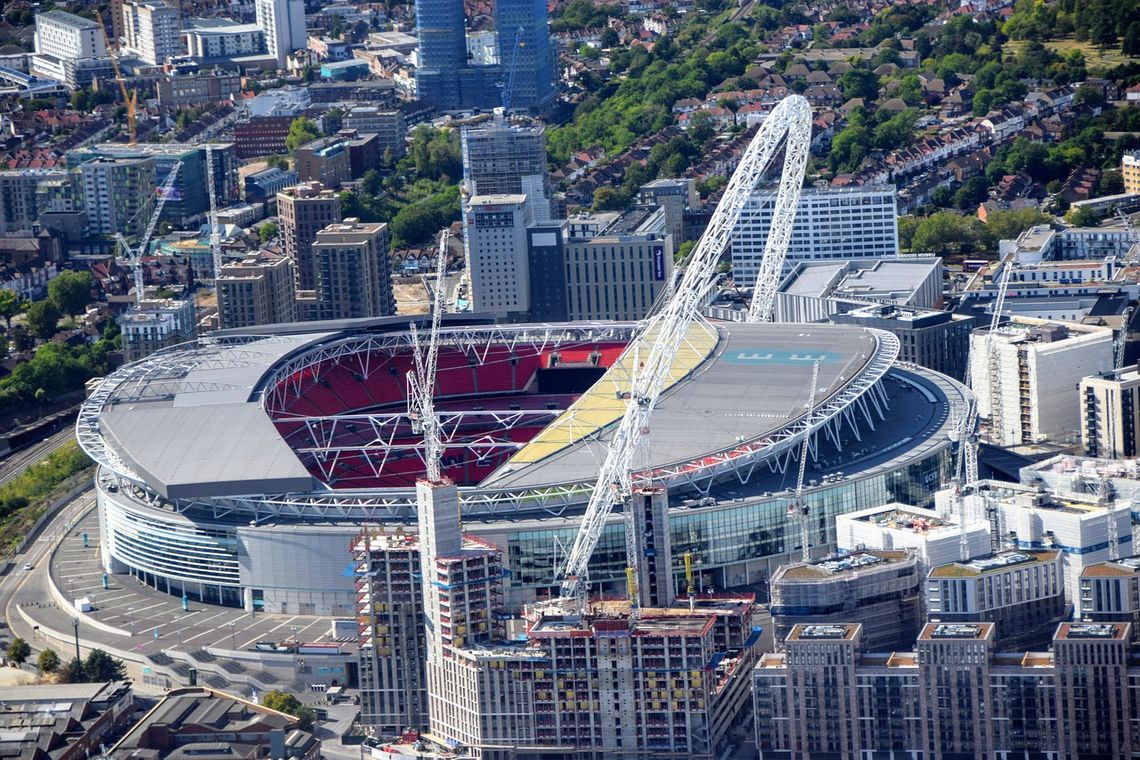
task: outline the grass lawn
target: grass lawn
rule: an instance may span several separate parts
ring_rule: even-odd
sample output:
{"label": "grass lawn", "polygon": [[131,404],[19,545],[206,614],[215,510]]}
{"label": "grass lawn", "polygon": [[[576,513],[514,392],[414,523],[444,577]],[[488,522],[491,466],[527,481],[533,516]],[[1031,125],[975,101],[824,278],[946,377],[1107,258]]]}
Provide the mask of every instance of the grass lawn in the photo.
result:
{"label": "grass lawn", "polygon": [[[1109,69],[1133,61],[1140,62],[1140,57],[1124,55],[1120,50],[1120,43],[1102,51],[1092,42],[1078,42],[1071,38],[1052,40],[1043,43],[1046,47],[1063,56],[1075,49],[1080,50],[1085,57],[1089,69]],[[1025,45],[1025,41],[1009,41],[1005,47],[1020,52],[1021,48]]]}

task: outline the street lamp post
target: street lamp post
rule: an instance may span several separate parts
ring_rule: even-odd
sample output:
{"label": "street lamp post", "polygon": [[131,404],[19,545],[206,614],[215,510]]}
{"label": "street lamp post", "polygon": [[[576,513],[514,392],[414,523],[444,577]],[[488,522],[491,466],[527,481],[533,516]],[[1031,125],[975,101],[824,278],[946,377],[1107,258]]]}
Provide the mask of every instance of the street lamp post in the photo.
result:
{"label": "street lamp post", "polygon": [[134,636],[135,634],[135,623],[133,615],[133,607],[129,607],[128,612],[130,617],[131,635]]}
{"label": "street lamp post", "polygon": [[236,642],[235,623],[231,621],[228,626],[231,628],[231,649],[236,651]]}
{"label": "street lamp post", "polygon": [[81,661],[80,647],[78,631],[79,629],[80,621],[78,617],[73,617],[72,622],[74,631],[76,658],[77,661]]}

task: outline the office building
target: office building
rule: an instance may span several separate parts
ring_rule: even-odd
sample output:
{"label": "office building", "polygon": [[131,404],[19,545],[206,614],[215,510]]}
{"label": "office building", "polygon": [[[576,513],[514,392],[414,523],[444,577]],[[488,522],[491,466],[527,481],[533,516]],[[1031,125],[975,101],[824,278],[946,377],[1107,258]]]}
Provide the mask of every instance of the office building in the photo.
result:
{"label": "office building", "polygon": [[124,360],[128,362],[135,361],[151,354],[158,350],[193,340],[197,335],[196,311],[193,301],[176,299],[148,299],[126,311],[118,320],[121,331]]}
{"label": "office building", "polygon": [[419,729],[427,726],[427,687],[424,664],[427,656],[419,543],[415,534],[365,529],[352,542],[352,553],[356,571],[357,609],[365,611],[359,616],[359,678],[361,697],[360,721],[378,736],[397,736],[409,727]]}
{"label": "office building", "polygon": [[362,223],[355,219],[348,219],[343,222],[330,225],[316,234],[311,250],[315,273],[315,287],[321,319],[338,319],[389,316],[396,312],[392,291],[388,225],[381,223]]}
{"label": "office building", "polygon": [[785,652],[764,655],[753,673],[757,747],[761,759],[802,760],[822,756],[852,760],[869,756],[922,757],[930,759],[1055,756],[1120,758],[1133,756],[1132,724],[1135,718],[1139,669],[1128,661],[1129,625],[1061,623],[1052,639],[1052,652],[997,652],[992,623],[960,624],[929,623],[924,628],[914,651],[871,654],[859,652],[859,625],[797,626],[785,643]]}
{"label": "office building", "polygon": [[862,645],[869,651],[888,651],[911,646],[922,624],[921,609],[922,577],[916,555],[903,551],[868,551],[806,563],[799,562],[780,566],[770,578],[772,620],[776,643],[782,642],[797,624],[836,624],[845,621],[863,623]]}
{"label": "office building", "polygon": [[1064,576],[1060,549],[1038,551],[1008,551],[935,567],[930,570],[925,583],[925,606],[927,621],[945,623],[996,623],[996,642],[1003,649],[1046,648],[1059,622],[1068,617],[1064,589]]}
{"label": "office building", "polygon": [[1140,558],[1133,556],[1089,565],[1084,568],[1080,577],[1081,609],[1081,621],[1094,623],[1130,623],[1133,642],[1140,640],[1140,573]]}
{"label": "office building", "polygon": [[[1082,423],[1077,388],[1083,378],[1112,368],[1114,353],[1112,329],[1026,318],[1019,318],[999,328],[993,339],[994,358],[987,354],[989,327],[976,329],[971,336],[970,367],[971,386],[978,397],[978,413],[989,421],[989,435],[991,443],[1006,446],[1034,443],[1046,440],[1075,441],[1080,433]],[[1000,405],[993,404],[990,397],[994,389],[1001,389]]]}
{"label": "office building", "polygon": [[222,265],[221,275],[216,279],[218,302],[219,329],[229,329],[292,322],[296,321],[295,289],[295,273],[292,259],[265,251],[260,251],[239,261]]}
{"label": "office building", "polygon": [[312,291],[315,287],[316,277],[311,248],[318,232],[333,224],[340,222],[342,218],[339,198],[336,193],[323,187],[320,183],[304,183],[277,193],[277,209],[285,255],[294,261],[298,280],[298,290]]}
{"label": "office building", "polygon": [[966,378],[970,335],[975,322],[972,317],[941,311],[920,309],[890,304],[873,304],[833,314],[829,320],[837,324],[849,324],[884,330],[893,334],[900,340],[899,359],[932,369],[960,381]]}
{"label": "office building", "polygon": [[555,54],[551,47],[551,36],[548,25],[546,0],[498,0],[493,7],[494,22],[497,33],[499,66],[505,87],[509,87],[510,102],[506,104],[510,109],[525,110],[535,113],[545,113],[553,105],[556,93]]}
{"label": "office building", "polygon": [[319,138],[297,148],[294,152],[295,168],[302,182],[318,182],[326,187],[335,188],[352,178],[349,153],[344,140],[336,136]]}
{"label": "office building", "polygon": [[661,206],[665,211],[666,231],[672,236],[674,249],[678,249],[685,240],[684,229],[684,215],[686,210],[699,208],[700,204],[695,179],[657,179],[639,188],[638,204]]}
{"label": "office building", "polygon": [[1140,367],[1132,366],[1081,378],[1078,391],[1081,440],[1085,453],[1092,457],[1102,457],[1112,459],[1137,456],[1140,449]]}
{"label": "office building", "polygon": [[376,106],[357,106],[348,110],[343,119],[343,128],[352,129],[362,134],[374,134],[378,136],[380,152],[390,151],[391,158],[398,159],[406,153],[406,124],[403,112]]}
{"label": "office building", "polygon": [[475,311],[501,315],[511,319],[523,320],[530,306],[527,251],[528,199],[524,194],[476,195],[466,203],[464,242],[471,297]]}
{"label": "office building", "polygon": [[35,53],[30,60],[29,73],[35,76],[58,81],[70,89],[75,89],[89,86],[93,79],[113,76],[112,65],[107,53],[103,32],[96,22],[61,10],[52,10],[35,15]]}
{"label": "office building", "polygon": [[244,196],[246,201],[252,203],[260,202],[270,204],[275,208],[277,194],[297,185],[299,180],[296,172],[275,167],[271,167],[245,176]]}
{"label": "office building", "polygon": [[[562,318],[551,312],[543,315],[532,314],[532,319],[557,321],[608,320],[639,320],[645,318],[668,285],[673,273],[673,240],[665,230],[665,213],[661,207],[636,207],[622,215],[598,235],[587,238],[570,238],[566,240],[562,271],[566,311]],[[539,297],[536,292],[532,263],[531,301]]]}
{"label": "office building", "polygon": [[30,233],[40,213],[39,189],[43,183],[53,180],[68,182],[69,176],[67,172],[60,170],[23,169],[0,171],[0,233],[6,234],[23,233]]}
{"label": "office building", "polygon": [[238,158],[245,159],[276,155],[284,155],[287,151],[286,142],[291,125],[295,117],[287,115],[269,115],[265,116],[254,116],[234,123],[234,137]]}
{"label": "office building", "polygon": [[303,0],[254,0],[256,24],[264,31],[266,48],[268,54],[276,58],[278,68],[282,69],[286,68],[286,59],[293,51],[306,48],[307,42],[305,23],[305,12]]}
{"label": "office building", "polygon": [[1125,193],[1140,194],[1140,151],[1127,151],[1122,156],[1121,170],[1123,178]]}
{"label": "office building", "polygon": [[836,533],[837,547],[840,553],[889,550],[914,552],[919,564],[919,573],[923,578],[931,568],[960,560],[963,532],[970,557],[984,556],[991,551],[990,524],[982,518],[968,515],[966,529],[947,511],[943,512],[896,503],[853,511],[836,517]]}
{"label": "office building", "polygon": [[826,320],[836,314],[873,303],[879,303],[919,309],[942,310],[942,262],[938,257],[908,256],[870,260],[853,260],[838,262],[799,262],[781,283],[776,295],[773,318],[776,322],[809,322]]}
{"label": "office building", "polygon": [[545,128],[540,122],[516,118],[508,120],[497,115],[493,120],[462,130],[461,143],[464,174],[464,188],[469,197],[484,195],[525,194],[531,221],[541,222],[551,219],[552,188],[545,148]]}
{"label": "office building", "polygon": [[[144,198],[153,195],[154,189],[163,182],[175,165],[180,164],[171,193],[163,207],[161,219],[178,228],[188,228],[204,222],[210,206],[208,185],[207,153],[205,144],[157,143],[139,143],[133,146],[120,143],[100,143],[68,152],[68,163],[73,166],[94,158],[135,159],[152,159],[154,163],[154,183],[143,191]],[[240,189],[237,179],[238,161],[234,144],[227,142],[212,143],[213,177],[216,199],[220,208],[240,200]]]}
{"label": "office building", "polygon": [[[1110,542],[1115,539],[1120,557],[1132,554],[1132,521],[1130,509],[1122,494],[1114,494],[1103,499],[1095,495],[1083,495],[1069,491],[1049,492],[1039,484],[1027,485],[983,480],[976,491],[962,497],[967,509],[976,514],[989,514],[996,542],[1001,546],[1020,551],[1047,549],[1061,550],[1065,584],[1065,598],[1074,606],[1077,616],[1083,613],[1080,589],[1080,578],[1085,567],[1111,558]],[[943,505],[955,497],[948,489],[935,494],[936,504]]]}
{"label": "office building", "polygon": [[160,108],[167,109],[212,105],[224,101],[231,102],[237,98],[242,91],[240,75],[221,71],[210,73],[200,71],[192,74],[168,73],[156,81],[156,90]]}
{"label": "office building", "polygon": [[[895,186],[860,186],[851,188],[805,188],[801,193],[788,245],[785,272],[801,261],[841,261],[850,259],[895,257],[898,253],[898,233]],[[776,193],[774,188],[763,188],[754,192],[748,201],[732,234],[732,270],[735,281],[744,288],[755,284],[774,211]]]}
{"label": "office building", "polygon": [[267,57],[267,32],[260,24],[240,24],[226,19],[204,18],[188,19],[183,33],[186,46],[186,52],[190,57],[204,61],[227,61],[244,58],[253,64],[253,58]]}
{"label": "office building", "polygon": [[151,157],[98,158],[82,163],[78,168],[82,198],[88,219],[89,230],[92,234],[110,236],[120,233],[128,237],[138,237],[145,228],[153,203],[153,190],[155,186],[155,160]]}
{"label": "office building", "polygon": [[152,65],[163,65],[170,59],[182,56],[184,51],[180,36],[181,28],[180,12],[177,5],[171,5],[161,0],[130,0],[122,4],[125,52],[132,54],[145,63]]}

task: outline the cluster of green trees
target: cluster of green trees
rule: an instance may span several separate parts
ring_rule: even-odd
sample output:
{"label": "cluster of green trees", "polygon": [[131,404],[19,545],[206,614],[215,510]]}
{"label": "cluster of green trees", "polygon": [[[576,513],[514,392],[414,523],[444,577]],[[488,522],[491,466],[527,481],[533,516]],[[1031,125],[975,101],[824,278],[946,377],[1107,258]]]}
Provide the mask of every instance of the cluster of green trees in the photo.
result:
{"label": "cluster of green trees", "polygon": [[88,379],[106,374],[111,368],[111,352],[114,348],[113,341],[105,337],[92,344],[75,347],[57,343],[46,343],[40,346],[31,359],[18,365],[10,375],[0,380],[0,410],[41,403],[56,396],[81,389]]}
{"label": "cluster of green trees", "polygon": [[893,150],[912,141],[915,135],[915,126],[919,113],[915,108],[909,108],[894,114],[881,109],[872,114],[862,108],[856,108],[851,111],[846,126],[834,136],[828,159],[829,166],[833,172],[849,172],[857,169],[870,150]]}
{"label": "cluster of green trees", "polygon": [[271,690],[263,695],[261,703],[264,707],[294,716],[298,718],[298,725],[301,730],[312,731],[317,715],[313,708],[302,704],[294,695],[277,690]]}
{"label": "cluster of green trees", "polygon": [[1018,0],[1014,7],[1014,14],[1003,24],[1002,31],[1012,39],[1045,40],[1072,35],[1077,41],[1090,41],[1103,49],[1116,47],[1119,41],[1122,52],[1128,55],[1140,55],[1140,7],[1132,0],[1063,0],[1053,3],[1046,3],[1035,0]]}
{"label": "cluster of green trees", "polygon": [[621,8],[616,4],[608,4],[596,5],[588,0],[572,0],[561,8],[556,18],[552,18],[549,25],[552,32],[577,31],[605,27],[610,18],[617,18],[623,15]]}
{"label": "cluster of green trees", "polygon": [[291,122],[289,130],[286,137],[286,147],[290,155],[299,147],[320,137],[321,133],[315,121],[304,117],[298,117]]}
{"label": "cluster of green trees", "polygon": [[114,93],[108,89],[93,90],[89,89],[77,89],[72,94],[70,100],[71,108],[78,111],[89,112],[99,105],[113,103],[115,99]]}
{"label": "cluster of green trees", "polygon": [[1037,225],[1050,223],[1053,219],[1048,215],[1035,209],[1023,209],[1014,211],[999,211],[989,214],[985,224],[974,215],[961,215],[950,212],[938,212],[926,217],[905,216],[899,219],[900,247],[915,253],[926,253],[944,256],[986,253],[995,251],[999,240],[1014,239],[1023,231]]}
{"label": "cluster of green trees", "polygon": [[33,466],[27,468],[17,476],[0,487],[0,543],[5,549],[12,543],[23,538],[18,532],[10,535],[8,529],[16,513],[31,506],[35,510],[61,483],[92,465],[91,461],[73,440],[66,444]]}

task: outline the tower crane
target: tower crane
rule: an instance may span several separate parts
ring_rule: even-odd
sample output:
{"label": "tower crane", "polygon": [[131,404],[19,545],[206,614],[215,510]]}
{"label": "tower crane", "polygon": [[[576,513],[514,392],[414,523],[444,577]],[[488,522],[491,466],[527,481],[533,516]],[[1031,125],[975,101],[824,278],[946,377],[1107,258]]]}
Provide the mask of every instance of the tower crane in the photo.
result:
{"label": "tower crane", "polygon": [[1120,559],[1119,552],[1120,541],[1116,510],[1116,506],[1111,481],[1103,471],[1099,475],[1097,492],[1099,505],[1106,511],[1106,520],[1109,556],[1110,561],[1116,561]]}
{"label": "tower crane", "polygon": [[145,287],[142,264],[142,259],[145,254],[156,227],[167,198],[172,194],[174,184],[181,164],[176,162],[156,192],[156,204],[142,236],[136,249],[131,246],[121,233],[116,233],[116,240],[133,273],[136,306],[141,305]]}
{"label": "tower crane", "polygon": [[218,220],[218,213],[214,173],[214,157],[212,144],[207,144],[205,148],[206,156],[206,168],[208,192],[210,208],[209,215],[209,223],[210,227],[209,236],[213,270],[215,282],[221,273],[222,257],[220,240],[221,236]]}
{"label": "tower crane", "polygon": [[506,72],[506,78],[500,85],[502,89],[501,98],[501,102],[504,113],[509,109],[513,94],[515,76],[517,65],[518,51],[523,45],[522,36],[524,32],[524,28],[520,25],[517,30],[512,51],[512,56],[510,65]]}
{"label": "tower crane", "polygon": [[[803,494],[807,459],[809,455],[810,431],[804,431],[800,453],[796,488],[794,497],[788,508],[789,516],[793,516],[798,520],[800,527],[801,553],[801,560],[806,563],[811,560],[810,547],[809,508]],[[814,405],[818,382],[819,364],[817,360],[813,365],[810,392],[807,404],[809,415]]]}
{"label": "tower crane", "polygon": [[[730,243],[730,236],[754,188],[773,159],[782,137],[787,133],[790,155],[810,139],[810,106],[802,96],[790,95],[778,104],[744,152],[705,231],[697,243],[673,295],[653,314],[631,344],[637,357],[633,364],[627,405],[614,430],[575,539],[557,573],[560,586],[560,604],[583,610],[588,597],[588,562],[602,534],[607,519],[617,505],[625,506],[632,492],[633,478],[632,466],[640,444],[649,435],[651,415],[668,378],[675,356],[693,323],[708,325],[699,313],[707,293],[715,285],[717,264]],[[777,230],[787,223],[784,206],[778,202],[772,225]],[[631,541],[626,540],[627,561],[632,568],[639,562]],[[784,170],[785,180],[796,161],[785,161]],[[762,263],[761,272],[773,269],[766,261]],[[630,509],[625,510],[628,531],[630,523]]]}
{"label": "tower crane", "polygon": [[442,476],[441,469],[442,446],[439,420],[434,411],[434,395],[441,319],[444,306],[444,275],[449,237],[449,232],[445,229],[440,237],[437,268],[437,278],[432,301],[432,311],[428,344],[426,352],[422,349],[415,324],[410,325],[415,358],[415,369],[407,375],[408,391],[413,428],[424,435],[424,457],[427,479],[434,484],[440,482]]}
{"label": "tower crane", "polygon": [[95,14],[101,30],[119,89],[127,111],[128,133],[128,144],[135,145],[137,138],[137,91],[128,91],[121,71],[118,54],[118,44],[113,45],[107,34],[100,11],[96,9]]}
{"label": "tower crane", "polygon": [[990,417],[989,421],[990,439],[1000,446],[1004,441],[1004,402],[1001,382],[999,345],[996,336],[1001,320],[1010,280],[1016,260],[1012,255],[1005,263],[1001,275],[992,311],[990,327],[986,335],[985,345],[989,374]]}

